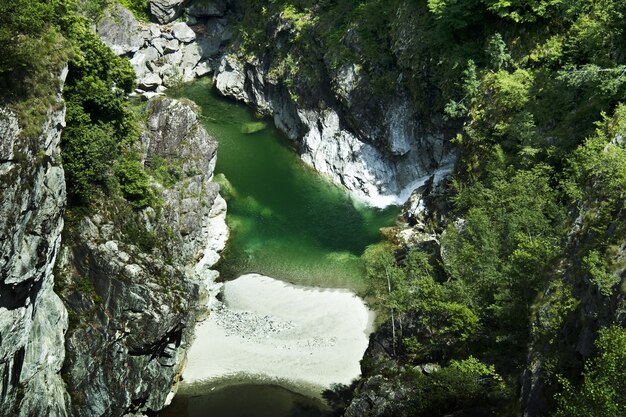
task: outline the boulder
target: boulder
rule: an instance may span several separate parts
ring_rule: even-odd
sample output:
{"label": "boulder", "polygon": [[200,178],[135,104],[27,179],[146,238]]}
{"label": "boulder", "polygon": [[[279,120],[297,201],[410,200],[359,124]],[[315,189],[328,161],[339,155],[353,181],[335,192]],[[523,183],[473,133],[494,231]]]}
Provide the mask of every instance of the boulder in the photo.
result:
{"label": "boulder", "polygon": [[199,78],[204,76],[210,73],[212,69],[211,70],[211,66],[208,61],[204,61],[199,63],[198,64],[194,70],[195,76]]}
{"label": "boulder", "polygon": [[131,64],[135,70],[138,79],[142,78],[150,71],[149,67],[153,67],[153,62],[157,60],[160,56],[160,55],[157,49],[153,47],[148,47],[137,52],[130,61]]}
{"label": "boulder", "polygon": [[144,44],[149,34],[141,28],[139,23],[129,10],[114,2],[112,6],[106,9],[103,16],[96,24],[96,31],[104,43],[111,48],[116,55],[123,55],[138,51]]}
{"label": "boulder", "polygon": [[184,5],[187,3],[187,0],[150,0],[150,12],[152,16],[157,22],[161,24],[165,24],[169,23],[173,21],[180,16]]}
{"label": "boulder", "polygon": [[189,43],[196,39],[196,34],[186,23],[182,22],[176,22],[171,26],[171,30],[173,37],[184,43]]}
{"label": "boulder", "polygon": [[162,84],[162,79],[157,74],[153,73],[148,73],[145,77],[140,80],[138,84],[139,88],[148,91],[156,89],[160,85]]}
{"label": "boulder", "polygon": [[201,49],[198,45],[194,43],[189,45],[184,49],[181,64],[181,70],[185,73],[192,73],[192,71],[201,59],[202,57],[202,53]]}
{"label": "boulder", "polygon": [[165,54],[175,52],[179,50],[180,46],[180,42],[176,39],[171,39],[165,42],[164,51]]}
{"label": "boulder", "polygon": [[240,61],[233,57],[227,55],[222,58],[215,80],[215,85],[217,89],[222,95],[231,97],[248,103],[249,99],[245,91],[245,76],[242,63]]}

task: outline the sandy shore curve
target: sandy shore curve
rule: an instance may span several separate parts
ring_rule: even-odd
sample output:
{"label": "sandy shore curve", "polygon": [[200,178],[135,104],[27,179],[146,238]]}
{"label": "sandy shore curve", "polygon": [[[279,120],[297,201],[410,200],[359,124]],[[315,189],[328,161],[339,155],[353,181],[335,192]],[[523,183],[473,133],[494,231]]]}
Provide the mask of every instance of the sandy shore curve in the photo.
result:
{"label": "sandy shore curve", "polygon": [[360,375],[360,361],[368,345],[368,339],[372,329],[373,315],[362,300],[349,290],[297,286],[259,274],[248,274],[224,284],[223,303],[212,311],[210,317],[196,326],[195,339],[188,350],[187,363],[183,372],[183,385],[191,388],[195,385],[205,386],[230,379],[244,380],[248,378],[274,383],[308,394],[319,393],[333,384],[348,384]]}

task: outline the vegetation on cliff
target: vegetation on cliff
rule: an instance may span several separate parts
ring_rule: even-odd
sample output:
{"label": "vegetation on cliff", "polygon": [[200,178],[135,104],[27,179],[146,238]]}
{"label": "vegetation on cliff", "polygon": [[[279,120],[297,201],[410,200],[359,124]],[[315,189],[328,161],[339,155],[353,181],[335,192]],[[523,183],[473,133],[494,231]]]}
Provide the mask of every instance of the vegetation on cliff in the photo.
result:
{"label": "vegetation on cliff", "polygon": [[62,137],[62,156],[67,182],[67,189],[71,205],[86,205],[99,190],[110,194],[120,193],[134,207],[143,207],[155,203],[154,195],[134,147],[139,135],[139,118],[133,110],[128,95],[134,88],[135,74],[127,59],[116,56],[91,29],[89,20],[79,14],[79,4],[75,0],[35,1],[8,0],[0,6],[2,52],[0,60],[0,84],[3,101],[15,109],[19,114],[24,136],[36,136],[49,107],[59,90],[58,78],[64,65],[69,66],[63,93],[67,109],[66,124]]}
{"label": "vegetation on cliff", "polygon": [[[384,283],[392,270],[391,285],[381,302],[382,311],[395,313],[397,359],[404,364],[435,362],[444,367],[469,355],[495,367],[507,386],[505,403],[495,401],[489,390],[494,386],[485,380],[482,405],[506,415],[521,396],[524,408],[537,399],[521,383],[533,371],[547,400],[543,413],[558,410],[557,415],[618,415],[626,412],[623,389],[608,382],[625,379],[624,369],[614,366],[615,358],[626,349],[624,323],[624,194],[626,161],[624,151],[626,72],[626,5],[618,1],[475,2],[430,1],[421,5],[400,1],[387,3],[390,30],[380,31],[392,49],[389,69],[404,74],[408,88],[423,102],[432,103],[428,111],[442,112],[462,129],[455,139],[462,152],[447,197],[454,207],[443,222],[430,227],[441,235],[441,258],[430,256],[431,267],[414,268],[414,259],[425,259],[427,252],[412,252],[404,259],[367,253],[370,282]],[[394,38],[393,28],[401,24],[406,8],[413,10],[420,34],[403,32],[404,39]],[[451,386],[436,415],[459,410],[459,400],[468,394]],[[585,331],[598,337],[596,355],[579,347]],[[410,66],[403,66],[406,50],[393,47],[399,42],[412,45]],[[409,396],[417,413],[430,398]],[[370,70],[384,65],[364,59]]]}

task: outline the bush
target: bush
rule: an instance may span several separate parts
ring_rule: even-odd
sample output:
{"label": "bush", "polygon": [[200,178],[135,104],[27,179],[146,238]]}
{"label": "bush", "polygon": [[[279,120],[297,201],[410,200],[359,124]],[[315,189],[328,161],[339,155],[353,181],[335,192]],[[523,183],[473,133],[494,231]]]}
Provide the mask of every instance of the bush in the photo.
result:
{"label": "bush", "polygon": [[137,159],[132,159],[127,156],[116,163],[115,173],[120,185],[121,190],[124,196],[131,204],[135,208],[144,208],[148,206],[155,205],[156,199],[154,192],[150,186],[149,177],[146,173],[141,163]]}

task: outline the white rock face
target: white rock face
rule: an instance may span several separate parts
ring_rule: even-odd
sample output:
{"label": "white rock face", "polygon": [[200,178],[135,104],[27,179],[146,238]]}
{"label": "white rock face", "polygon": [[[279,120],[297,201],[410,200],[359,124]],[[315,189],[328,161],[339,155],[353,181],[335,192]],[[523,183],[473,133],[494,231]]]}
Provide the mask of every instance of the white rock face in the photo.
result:
{"label": "white rock face", "polygon": [[186,23],[182,22],[177,22],[171,25],[171,29],[172,35],[177,39],[182,42],[187,43],[191,42],[197,38],[194,32]]}
{"label": "white rock face", "polygon": [[[455,156],[447,150],[443,136],[423,133],[418,137],[417,124],[412,118],[407,99],[399,97],[392,101],[385,115],[386,128],[382,140],[385,146],[376,146],[360,137],[345,126],[335,108],[328,106],[321,108],[307,108],[293,102],[289,95],[276,93],[281,87],[269,82],[270,77],[263,73],[264,65],[258,62],[243,64],[233,55],[224,55],[215,74],[215,86],[222,94],[252,105],[261,113],[272,116],[277,127],[291,139],[298,142],[302,160],[350,192],[353,197],[370,205],[380,207],[406,202],[412,192],[434,175],[439,179],[452,168]],[[348,98],[355,88],[358,76],[357,68],[352,65],[342,69],[340,73],[345,75],[337,89],[337,93]]]}
{"label": "white rock face", "polygon": [[243,66],[237,59],[231,59],[227,56],[221,59],[220,65],[215,78],[215,87],[224,95],[229,96],[241,101],[249,102],[248,96],[244,90],[245,80],[245,76],[243,70]]}
{"label": "white rock face", "polygon": [[184,385],[180,390],[193,391],[195,386],[200,385],[202,390],[206,390],[207,386],[230,378],[243,379],[247,376],[285,386],[307,394],[318,395],[334,383],[348,384],[360,375],[359,363],[367,346],[373,317],[362,300],[347,290],[325,289],[294,286],[272,278],[254,274],[249,274],[224,284],[223,305],[215,309],[207,321],[199,324],[196,329],[196,337],[189,350],[187,364],[183,373]]}

